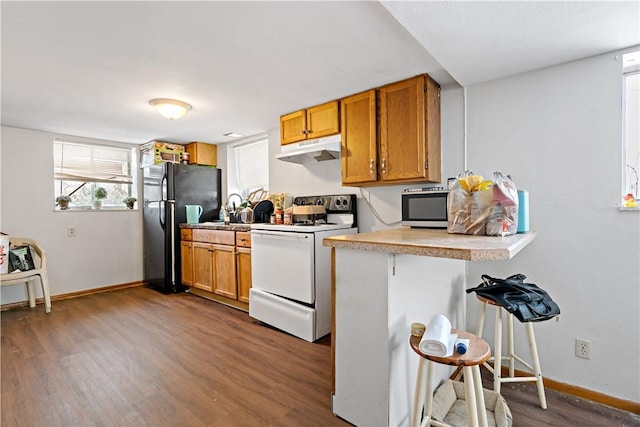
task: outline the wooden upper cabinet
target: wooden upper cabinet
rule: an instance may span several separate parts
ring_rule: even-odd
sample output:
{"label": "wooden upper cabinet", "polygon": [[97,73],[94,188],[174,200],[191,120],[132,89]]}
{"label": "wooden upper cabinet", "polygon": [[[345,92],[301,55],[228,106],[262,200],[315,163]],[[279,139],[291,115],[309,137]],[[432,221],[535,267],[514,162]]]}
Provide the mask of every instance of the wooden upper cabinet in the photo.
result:
{"label": "wooden upper cabinet", "polygon": [[336,134],[340,132],[339,109],[339,105],[338,101],[332,101],[327,103],[281,116],[280,121],[281,145],[284,145],[310,139]]}
{"label": "wooden upper cabinet", "polygon": [[332,135],[340,132],[339,119],[339,101],[332,101],[321,105],[307,109],[307,138],[310,139]]}
{"label": "wooden upper cabinet", "polygon": [[370,90],[365,92],[347,97],[342,99],[340,108],[341,114],[341,145],[342,185],[355,185],[376,182],[378,178],[376,116],[376,90]]}
{"label": "wooden upper cabinet", "polygon": [[387,85],[379,89],[380,115],[379,134],[379,179],[384,182],[394,183],[403,182],[441,182],[440,133],[440,89],[436,82],[426,75],[422,75],[407,80]]}
{"label": "wooden upper cabinet", "polygon": [[195,164],[204,165],[217,166],[217,146],[214,144],[210,144],[202,142],[193,142],[185,145],[185,149],[189,154],[189,164]]}
{"label": "wooden upper cabinet", "polygon": [[363,186],[386,185],[417,182],[441,182],[440,111],[440,89],[437,83],[425,74],[341,99],[341,140],[342,184],[346,186]]}
{"label": "wooden upper cabinet", "polygon": [[426,141],[426,153],[429,166],[427,169],[427,180],[431,182],[442,182],[441,125],[441,89],[438,83],[429,77],[425,75],[426,91]]}
{"label": "wooden upper cabinet", "polygon": [[423,181],[440,182],[442,178],[440,152],[440,88],[429,76],[422,75],[410,79],[388,85],[380,88],[380,177],[381,181],[402,182],[418,182]]}
{"label": "wooden upper cabinet", "polygon": [[282,145],[298,142],[306,139],[306,110],[301,110],[280,117],[281,146]]}

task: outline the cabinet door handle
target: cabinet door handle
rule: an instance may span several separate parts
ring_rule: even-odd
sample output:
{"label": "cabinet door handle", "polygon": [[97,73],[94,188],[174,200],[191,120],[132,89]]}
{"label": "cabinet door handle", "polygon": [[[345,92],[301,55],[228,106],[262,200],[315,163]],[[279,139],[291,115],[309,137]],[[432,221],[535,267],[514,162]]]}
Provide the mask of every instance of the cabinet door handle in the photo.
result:
{"label": "cabinet door handle", "polygon": [[385,174],[387,173],[386,166],[386,160],[387,159],[383,158],[381,164],[381,171],[384,175]]}
{"label": "cabinet door handle", "polygon": [[306,130],[301,130],[301,134],[303,134],[303,135],[307,133]]}
{"label": "cabinet door handle", "polygon": [[306,133],[308,134],[313,133],[313,130],[307,130]]}
{"label": "cabinet door handle", "polygon": [[375,161],[374,159],[370,159],[370,175],[374,175],[375,171]]}

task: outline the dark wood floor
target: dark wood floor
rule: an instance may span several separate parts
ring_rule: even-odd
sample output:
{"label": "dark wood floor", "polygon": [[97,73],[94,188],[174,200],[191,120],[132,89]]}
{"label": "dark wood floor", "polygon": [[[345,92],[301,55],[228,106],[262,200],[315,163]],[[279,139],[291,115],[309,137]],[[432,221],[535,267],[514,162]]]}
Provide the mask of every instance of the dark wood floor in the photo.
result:
{"label": "dark wood floor", "polygon": [[[330,341],[328,337],[316,343],[309,343],[260,324],[244,313],[189,294],[164,295],[143,287],[139,287],[54,302],[52,313],[45,316],[43,306],[1,312],[1,426],[8,426],[293,426],[345,426],[349,424],[331,415],[330,406]],[[549,410],[539,409],[535,392],[521,385],[503,387],[503,393],[514,415],[514,426],[640,426],[640,417],[548,391]]]}

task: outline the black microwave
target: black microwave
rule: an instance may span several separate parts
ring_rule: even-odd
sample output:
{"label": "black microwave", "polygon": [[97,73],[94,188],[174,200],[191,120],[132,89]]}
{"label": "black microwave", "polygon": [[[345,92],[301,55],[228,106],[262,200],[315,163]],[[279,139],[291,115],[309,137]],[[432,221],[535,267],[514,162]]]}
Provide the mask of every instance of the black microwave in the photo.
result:
{"label": "black microwave", "polygon": [[404,190],[401,196],[402,202],[402,225],[405,226],[425,228],[447,228],[448,224],[448,213],[447,202],[449,191],[443,187],[432,187],[434,188],[412,189]]}

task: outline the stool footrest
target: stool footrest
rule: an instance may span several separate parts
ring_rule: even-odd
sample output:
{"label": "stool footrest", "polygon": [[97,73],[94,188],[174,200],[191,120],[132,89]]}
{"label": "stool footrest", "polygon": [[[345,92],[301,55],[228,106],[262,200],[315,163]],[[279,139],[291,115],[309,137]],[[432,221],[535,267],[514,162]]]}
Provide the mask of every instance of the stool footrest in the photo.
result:
{"label": "stool footrest", "polygon": [[499,380],[504,383],[521,382],[534,382],[538,381],[538,377],[526,376],[521,376],[517,377],[504,377]]}
{"label": "stool footrest", "polygon": [[[495,375],[495,367],[488,363],[488,362],[492,361],[493,358],[488,361],[483,363],[483,366],[493,375]],[[505,382],[505,378],[534,378],[534,380],[538,380],[536,376],[527,376],[529,375],[524,376],[520,375],[522,376],[513,376],[515,377],[507,376],[505,377],[501,376],[501,381]],[[527,363],[519,359],[520,362],[527,367],[531,374],[535,375],[535,371],[533,367]],[[502,360],[507,359],[508,361],[508,358],[503,357]],[[529,381],[524,379],[521,381]],[[502,366],[506,369],[508,369],[509,368]]]}
{"label": "stool footrest", "polygon": [[527,368],[530,372],[534,373],[535,369],[532,365],[527,362],[517,355],[515,354],[513,354],[513,358],[519,362]]}
{"label": "stool footrest", "polygon": [[[513,353],[512,357],[525,367],[531,373],[535,374],[535,368],[530,364],[519,356]],[[487,362],[495,362],[495,358],[493,355],[488,361],[483,363],[483,366],[493,374],[495,372],[493,366]],[[510,361],[511,358],[508,356],[502,356],[500,361]]]}

